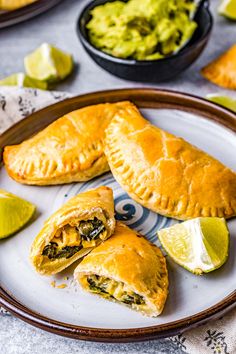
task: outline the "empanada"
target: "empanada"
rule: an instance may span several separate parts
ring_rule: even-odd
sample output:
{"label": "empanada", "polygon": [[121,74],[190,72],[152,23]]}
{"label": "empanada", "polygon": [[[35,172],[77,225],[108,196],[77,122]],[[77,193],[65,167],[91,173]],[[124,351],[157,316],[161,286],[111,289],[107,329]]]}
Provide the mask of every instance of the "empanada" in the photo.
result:
{"label": "empanada", "polygon": [[103,144],[104,130],[116,112],[121,108],[127,109],[131,104],[128,102],[121,102],[116,104],[103,104],[86,107],[72,112],[55,121],[46,128],[31,138],[18,145],[5,147],[3,157],[6,168],[9,175],[18,182],[25,184],[40,185],[47,185],[69,183],[79,181],[86,181],[109,170],[108,164],[104,154]]}
{"label": "empanada", "polygon": [[134,106],[127,111],[119,111],[106,130],[105,151],[110,167],[114,176],[120,184],[134,200],[146,207],[160,214],[182,220],[203,216],[213,216],[229,218],[236,215],[236,174],[217,160],[182,139],[164,131],[152,125],[142,117],[138,110]]}
{"label": "empanada", "polygon": [[38,0],[0,0],[0,10],[14,10],[25,6],[37,1]]}
{"label": "empanada", "polygon": [[236,43],[226,52],[203,68],[201,72],[204,77],[215,84],[229,89],[236,89]]}
{"label": "empanada", "polygon": [[48,219],[40,232],[32,244],[30,258],[37,272],[47,275],[56,274],[64,269],[80,258],[84,256],[100,243],[112,235],[114,231],[115,226],[113,193],[111,189],[107,187],[99,187],[99,188],[82,193],[72,198]]}
{"label": "empanada", "polygon": [[99,295],[105,298],[123,303],[136,310],[141,312],[146,315],[156,317],[162,312],[168,293],[168,276],[165,258],[158,247],[148,241],[143,237],[118,221],[112,237],[93,250],[89,255],[85,257],[82,261],[76,268],[74,273],[75,277],[80,283],[85,290]]}

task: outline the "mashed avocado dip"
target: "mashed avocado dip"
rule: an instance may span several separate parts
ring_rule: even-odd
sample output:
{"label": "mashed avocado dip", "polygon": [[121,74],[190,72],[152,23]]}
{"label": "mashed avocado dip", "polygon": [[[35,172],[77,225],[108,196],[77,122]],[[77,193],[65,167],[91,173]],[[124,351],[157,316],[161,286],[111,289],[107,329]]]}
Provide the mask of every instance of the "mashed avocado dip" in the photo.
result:
{"label": "mashed avocado dip", "polygon": [[103,5],[99,5],[92,9],[90,13],[92,17],[87,26],[90,41],[94,46],[103,51],[116,57],[143,60],[152,60],[159,59],[177,52],[192,36],[197,26],[195,22],[190,19],[190,15],[195,11],[196,5],[193,0],[130,0],[126,2],[120,1],[108,2]]}

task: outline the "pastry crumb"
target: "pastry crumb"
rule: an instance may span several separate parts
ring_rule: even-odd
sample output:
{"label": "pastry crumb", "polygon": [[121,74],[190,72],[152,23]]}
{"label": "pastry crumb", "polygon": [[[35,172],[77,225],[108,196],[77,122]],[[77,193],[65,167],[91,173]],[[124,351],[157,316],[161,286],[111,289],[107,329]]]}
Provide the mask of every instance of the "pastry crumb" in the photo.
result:
{"label": "pastry crumb", "polygon": [[58,285],[57,286],[56,281],[51,281],[51,283],[50,283],[52,287],[59,289],[63,289],[67,287],[67,284],[63,283]]}
{"label": "pastry crumb", "polygon": [[67,287],[67,284],[63,283],[64,284],[61,284],[57,286],[55,286],[59,289],[63,289]]}

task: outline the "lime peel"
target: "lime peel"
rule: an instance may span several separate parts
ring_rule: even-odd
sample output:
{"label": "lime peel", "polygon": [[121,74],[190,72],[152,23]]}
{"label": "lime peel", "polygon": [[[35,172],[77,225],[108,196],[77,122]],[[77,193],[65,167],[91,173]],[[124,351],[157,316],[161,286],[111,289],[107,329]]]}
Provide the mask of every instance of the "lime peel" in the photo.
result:
{"label": "lime peel", "polygon": [[73,68],[73,59],[71,55],[47,43],[43,43],[41,46],[31,53],[24,58],[24,64],[27,75],[34,79],[52,83],[57,82],[64,79],[72,72]]}
{"label": "lime peel", "polygon": [[21,72],[20,73],[16,73],[9,76],[1,80],[0,81],[0,86],[14,86],[21,87],[38,88],[44,90],[45,90],[48,88],[48,84],[45,82],[37,80],[31,78],[25,74]]}
{"label": "lime peel", "polygon": [[236,0],[223,0],[218,9],[218,13],[230,19],[235,20],[236,20]]}
{"label": "lime peel", "polygon": [[223,95],[217,94],[209,94],[205,97],[212,102],[216,103],[233,111],[236,112],[236,99],[234,99],[231,97]]}
{"label": "lime peel", "polygon": [[36,209],[34,205],[27,201],[19,197],[4,190],[0,189],[0,239],[5,238],[15,233],[24,227],[32,217]]}
{"label": "lime peel", "polygon": [[229,240],[229,232],[224,218],[207,217],[205,218],[198,218],[186,221],[182,223],[174,225],[168,228],[158,231],[158,236],[162,245],[170,257],[177,263],[193,273],[199,275],[213,271],[223,265],[226,261],[228,256]]}

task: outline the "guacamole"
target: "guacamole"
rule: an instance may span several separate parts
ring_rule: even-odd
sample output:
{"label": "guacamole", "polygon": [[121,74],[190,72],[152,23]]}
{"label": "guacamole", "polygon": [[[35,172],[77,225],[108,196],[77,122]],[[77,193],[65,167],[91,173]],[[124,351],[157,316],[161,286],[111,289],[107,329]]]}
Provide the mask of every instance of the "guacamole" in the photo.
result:
{"label": "guacamole", "polygon": [[91,20],[87,23],[87,28],[90,41],[97,48],[107,53],[116,57],[140,60],[152,60],[159,59],[177,52],[192,37],[197,25],[191,18],[191,14],[195,11],[196,5],[193,0],[130,0],[126,2],[120,1],[108,2],[103,5],[97,6],[91,10]]}

